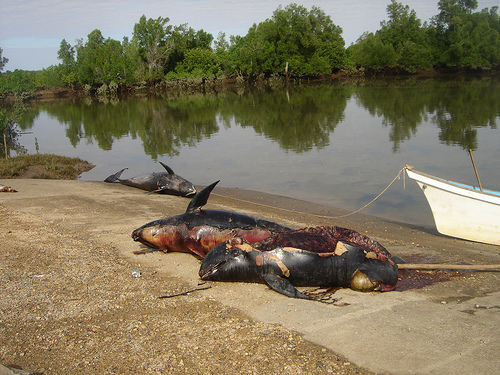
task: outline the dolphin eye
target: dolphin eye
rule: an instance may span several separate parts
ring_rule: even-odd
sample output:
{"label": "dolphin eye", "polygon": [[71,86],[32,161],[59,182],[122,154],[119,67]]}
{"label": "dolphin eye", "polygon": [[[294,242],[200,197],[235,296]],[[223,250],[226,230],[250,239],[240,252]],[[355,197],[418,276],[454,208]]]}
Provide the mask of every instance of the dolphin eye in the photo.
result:
{"label": "dolphin eye", "polygon": [[231,256],[235,257],[239,256],[240,252],[236,249],[233,249],[230,254]]}

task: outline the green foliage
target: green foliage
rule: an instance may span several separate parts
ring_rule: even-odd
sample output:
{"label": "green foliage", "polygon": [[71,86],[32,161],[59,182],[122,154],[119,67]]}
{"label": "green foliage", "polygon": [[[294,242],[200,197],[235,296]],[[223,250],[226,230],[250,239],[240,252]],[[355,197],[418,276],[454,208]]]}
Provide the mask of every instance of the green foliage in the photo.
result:
{"label": "green foliage", "polygon": [[76,50],[77,57],[76,60],[76,70],[71,69],[70,65],[62,65],[70,68],[65,73],[64,78],[66,82],[72,83],[75,77],[78,83],[83,84],[103,83],[108,84],[112,81],[121,80],[122,76],[127,76],[126,63],[121,42],[109,38],[105,40],[100,31],[96,29],[89,34],[85,43],[79,40]]}
{"label": "green foliage", "polygon": [[217,38],[214,42],[214,51],[219,61],[220,67],[223,72],[230,72],[232,64],[231,63],[231,58],[229,53],[230,45],[226,39],[225,33],[220,32]]}
{"label": "green foliage", "polygon": [[138,41],[135,39],[130,40],[125,36],[122,43],[124,63],[123,68],[123,76],[121,77],[123,82],[134,83],[138,80],[142,79],[143,76],[140,69],[141,65],[141,59],[139,51]]}
{"label": "green foliage", "polygon": [[6,72],[0,76],[0,93],[13,93],[19,96],[24,95],[28,95],[36,90],[36,76],[35,72],[30,72],[22,70],[17,69],[13,72]]}
{"label": "green foliage", "polygon": [[64,39],[63,39],[60,44],[60,48],[58,52],[58,59],[62,60],[62,65],[68,66],[72,66],[75,62],[75,49]]}
{"label": "green foliage", "polygon": [[213,39],[212,35],[202,30],[196,31],[185,24],[178,26],[173,29],[172,34],[169,41],[172,46],[171,54],[170,54],[168,62],[166,65],[166,71],[178,71],[177,66],[183,63],[187,52],[194,49],[201,49],[209,51],[212,53],[211,46]]}
{"label": "green foliage", "polygon": [[417,68],[430,69],[434,65],[432,64],[433,58],[431,48],[422,44],[418,44],[410,40],[403,43],[399,48],[397,52],[398,56],[398,64],[403,67],[410,71],[411,71]]}
{"label": "green foliage", "polygon": [[182,62],[177,67],[175,72],[182,73],[187,73],[195,76],[199,76],[203,77],[216,75],[220,73],[220,65],[218,57],[211,51],[207,49],[199,48],[196,48],[186,51],[185,56]]}
{"label": "green foliage", "polygon": [[[271,43],[265,40],[264,36],[270,27],[270,21],[265,21],[258,25],[254,24],[249,30],[245,37],[234,39],[234,45],[230,49],[230,56],[234,70],[235,72],[248,74],[272,71],[274,64],[273,47]],[[278,70],[282,71],[283,67]]]}
{"label": "green foliage", "polygon": [[492,13],[482,12],[463,16],[460,23],[453,24],[455,32],[448,35],[447,40],[448,47],[444,52],[442,62],[449,65],[463,65],[475,68],[488,68],[500,62],[500,31],[493,28],[495,21],[498,22],[498,16],[495,11]]}
{"label": "green foliage", "polygon": [[216,54],[221,54],[229,51],[229,44],[226,40],[226,34],[221,32],[220,31],[217,38],[214,42],[214,49]]}
{"label": "green foliage", "polygon": [[435,35],[436,41],[440,48],[439,62],[446,65],[455,66],[468,66],[474,68],[489,68],[500,63],[500,21],[497,11],[499,7],[485,8],[480,12],[472,13],[477,7],[477,0],[440,0],[438,5],[440,12],[432,21],[436,30]]}
{"label": "green foliage", "polygon": [[463,23],[464,19],[471,14],[473,10],[477,8],[477,0],[440,0],[438,3],[439,14],[433,18],[433,22],[441,34],[447,31],[453,32],[457,24]]}
{"label": "green foliage", "polygon": [[313,6],[309,12],[305,7],[295,4],[291,4],[284,8],[280,7],[273,13],[273,17],[251,27],[245,37],[234,39],[234,45],[230,50],[233,64],[237,71],[248,74],[255,73],[267,73],[284,72],[287,62],[290,71],[296,74],[319,74],[330,73],[333,67],[343,65],[345,56],[344,42],[341,36],[342,29],[333,24],[330,17],[318,8]]}
{"label": "green foliage", "polygon": [[370,33],[364,33],[358,40],[356,44],[350,47],[353,61],[358,66],[374,68],[392,67],[396,65],[397,59],[397,55],[392,44],[383,42],[380,36]]}
{"label": "green foliage", "polygon": [[381,22],[381,28],[374,35],[364,34],[351,49],[352,57],[355,64],[366,67],[383,67],[398,66],[410,71],[420,68],[428,69],[439,64],[443,64],[451,66],[466,66],[474,68],[489,68],[500,63],[500,25],[496,6],[490,10],[486,9],[478,13],[472,13],[477,6],[477,0],[443,0],[438,3],[440,13],[432,19],[431,25],[422,25],[415,12],[407,6],[392,0],[387,9],[389,20]]}
{"label": "green foliage", "polygon": [[67,84],[71,85],[77,82],[77,73],[72,69],[71,71],[67,72],[67,74],[62,73],[60,79],[61,77],[61,81],[65,84]]}
{"label": "green foliage", "polygon": [[65,83],[63,79],[63,75],[61,73],[62,67],[54,66],[50,66],[47,68],[42,70],[41,72],[37,73],[35,77],[36,87],[56,87],[61,86]]}
{"label": "green foliage", "polygon": [[3,52],[3,50],[4,49],[0,48],[0,72],[3,71],[4,68],[7,63],[8,63],[9,59],[5,57],[2,56]]}
{"label": "green foliage", "polygon": [[413,70],[416,68],[428,68],[432,67],[433,59],[430,46],[427,39],[427,35],[424,28],[421,27],[421,21],[417,17],[415,11],[410,9],[408,5],[404,5],[393,0],[388,6],[387,10],[390,20],[381,22],[381,29],[376,33],[384,43],[392,45],[397,57],[396,64],[409,70]]}
{"label": "green foliage", "polygon": [[[105,40],[100,31],[96,29],[89,34],[85,43],[79,39],[75,48],[76,52],[76,60],[74,63],[70,57],[64,59],[65,63],[59,65],[62,82],[68,84],[76,83],[85,84],[103,83],[108,84],[113,81],[128,80],[132,74],[130,67],[131,64],[126,59],[124,48],[120,42],[109,38]],[[60,58],[65,55],[68,46],[62,42],[59,54]]]}
{"label": "green foliage", "polygon": [[172,44],[168,39],[171,33],[172,26],[167,25],[169,18],[158,17],[157,19],[147,19],[144,14],[134,26],[133,39],[138,48],[138,53],[141,59],[142,64],[142,68],[148,78],[159,78],[163,76],[164,70],[164,66],[167,61],[172,48]]}

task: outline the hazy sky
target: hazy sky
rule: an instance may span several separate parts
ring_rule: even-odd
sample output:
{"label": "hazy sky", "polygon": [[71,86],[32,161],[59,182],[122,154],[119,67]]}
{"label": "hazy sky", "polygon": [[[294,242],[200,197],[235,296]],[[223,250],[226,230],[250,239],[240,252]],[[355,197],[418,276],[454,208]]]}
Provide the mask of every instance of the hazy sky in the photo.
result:
{"label": "hazy sky", "polygon": [[[88,34],[95,29],[99,29],[104,37],[122,41],[124,36],[131,37],[135,23],[144,15],[148,18],[168,17],[172,26],[186,23],[195,30],[201,29],[212,34],[216,38],[219,32],[225,32],[227,37],[231,35],[246,35],[250,26],[272,17],[272,13],[280,5],[285,6],[292,2],[305,6],[309,11],[314,4],[331,17],[332,21],[343,29],[343,36],[347,46],[354,42],[365,31],[374,32],[380,28],[380,22],[387,19],[386,9],[391,0],[318,0],[286,1],[264,0],[235,0],[229,1],[211,0],[65,0],[11,0],[2,2],[0,13],[0,46],[3,50],[3,57],[10,59],[3,71],[19,69],[35,70],[58,64],[57,52],[63,38],[73,46],[78,38],[86,39]],[[437,5],[438,0],[401,0],[400,2],[415,10],[422,23],[438,13]],[[498,5],[499,0],[479,0],[477,10]]]}

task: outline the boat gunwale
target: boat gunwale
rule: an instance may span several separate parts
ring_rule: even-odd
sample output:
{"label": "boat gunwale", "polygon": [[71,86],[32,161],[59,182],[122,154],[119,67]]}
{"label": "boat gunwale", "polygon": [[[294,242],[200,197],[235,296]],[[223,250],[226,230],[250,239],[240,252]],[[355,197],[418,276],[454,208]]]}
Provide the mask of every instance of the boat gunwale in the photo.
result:
{"label": "boat gunwale", "polygon": [[[488,202],[488,203],[500,205],[500,192],[488,189],[489,190],[481,190],[478,188],[473,186],[460,183],[433,176],[423,172],[417,171],[412,168],[405,167],[407,172],[411,172],[421,177],[431,181],[423,181],[420,179],[416,178],[408,173],[408,177],[424,184],[427,184],[439,189],[470,198]],[[444,187],[438,185],[444,183]]]}

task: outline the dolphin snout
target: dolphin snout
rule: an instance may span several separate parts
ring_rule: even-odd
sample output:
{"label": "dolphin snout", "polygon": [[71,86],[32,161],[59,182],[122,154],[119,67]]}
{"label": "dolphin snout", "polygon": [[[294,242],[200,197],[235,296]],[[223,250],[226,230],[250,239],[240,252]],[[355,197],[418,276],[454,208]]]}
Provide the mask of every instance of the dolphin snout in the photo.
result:
{"label": "dolphin snout", "polygon": [[194,188],[189,189],[188,193],[184,196],[188,197],[191,197],[195,195],[196,195],[197,191],[196,188],[192,187]]}
{"label": "dolphin snout", "polygon": [[133,231],[131,235],[132,239],[135,241],[139,241],[140,239],[140,237],[138,233],[138,230],[137,229]]}

